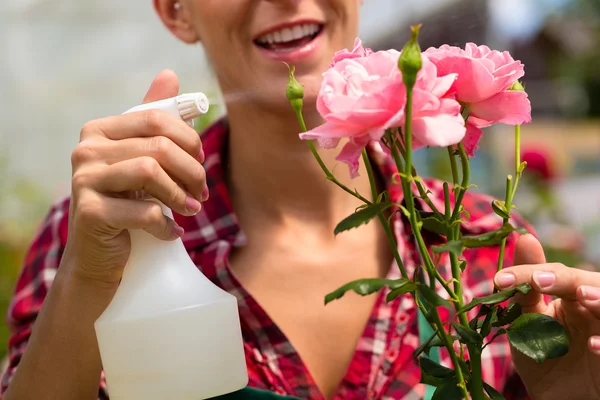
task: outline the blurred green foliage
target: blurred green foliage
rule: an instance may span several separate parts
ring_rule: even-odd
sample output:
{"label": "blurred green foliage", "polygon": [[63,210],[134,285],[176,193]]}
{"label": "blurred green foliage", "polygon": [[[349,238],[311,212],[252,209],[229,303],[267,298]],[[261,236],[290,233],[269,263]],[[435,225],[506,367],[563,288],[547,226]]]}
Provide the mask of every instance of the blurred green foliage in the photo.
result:
{"label": "blurred green foliage", "polygon": [[552,69],[555,78],[578,85],[584,89],[589,102],[586,109],[576,117],[600,117],[600,53],[597,49],[600,45],[600,0],[574,0],[563,16],[565,40],[570,37],[576,41],[577,45],[568,47],[577,47],[583,50],[566,52],[558,52],[552,55],[548,62]]}
{"label": "blurred green foliage", "polygon": [[9,157],[0,155],[0,362],[6,354],[9,331],[5,321],[8,307],[14,290],[14,286],[26,251],[37,227],[47,211],[51,202],[49,198],[33,180],[21,176],[12,169]]}

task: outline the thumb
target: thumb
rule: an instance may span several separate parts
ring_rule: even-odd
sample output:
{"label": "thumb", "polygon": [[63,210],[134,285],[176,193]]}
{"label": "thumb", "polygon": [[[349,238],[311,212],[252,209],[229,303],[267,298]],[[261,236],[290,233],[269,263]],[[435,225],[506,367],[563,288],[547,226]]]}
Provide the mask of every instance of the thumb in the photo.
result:
{"label": "thumb", "polygon": [[143,99],[144,104],[177,96],[179,92],[179,87],[178,78],[175,72],[168,69],[162,71],[155,77]]}
{"label": "thumb", "polygon": [[[503,269],[496,275],[495,280],[496,285],[502,289],[523,283],[533,284],[533,272],[538,269],[540,264],[546,264],[546,259],[542,245],[532,234],[526,234],[519,237],[515,247],[513,259],[513,267]],[[541,313],[545,311],[547,307],[543,294],[533,289],[526,296],[518,292],[510,301],[520,303],[524,312],[534,312]],[[507,285],[502,283],[510,283]]]}
{"label": "thumb", "polygon": [[514,252],[513,265],[523,265],[542,264],[546,263],[546,259],[542,245],[532,234],[524,234],[517,241]]}

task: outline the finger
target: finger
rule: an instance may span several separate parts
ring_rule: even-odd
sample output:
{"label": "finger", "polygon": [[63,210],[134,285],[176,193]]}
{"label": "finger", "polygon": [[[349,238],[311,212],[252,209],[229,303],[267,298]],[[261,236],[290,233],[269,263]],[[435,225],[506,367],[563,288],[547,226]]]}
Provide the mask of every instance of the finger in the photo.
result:
{"label": "finger", "polygon": [[178,77],[174,71],[166,69],[162,71],[155,77],[143,99],[144,104],[177,96],[179,92],[179,88]]}
{"label": "finger", "polygon": [[593,336],[589,338],[588,343],[588,347],[589,351],[598,356],[600,356],[600,336]]}
{"label": "finger", "polygon": [[[583,285],[600,287],[600,279],[595,272],[584,271],[569,267],[556,263],[551,264],[529,265],[524,265],[507,268],[502,271],[497,277],[501,274],[511,274],[514,278],[514,282],[513,286],[528,282],[536,292],[559,297],[566,300],[577,300],[577,291],[579,287]],[[501,280],[497,278],[496,281]]]}
{"label": "finger", "polygon": [[[142,191],[157,199],[173,210],[183,215],[196,215],[201,207],[200,202],[187,194],[181,187],[174,182],[155,159],[150,157],[140,157],[127,160],[108,166],[100,167],[100,171],[95,165],[94,175],[89,177],[88,181],[93,188],[102,193],[120,193],[134,191]],[[77,174],[85,174],[85,170]]]}
{"label": "finger", "polygon": [[142,229],[159,239],[164,240],[173,240],[183,236],[184,230],[171,219],[164,215],[159,204],[152,201],[135,200],[125,199],[117,199],[106,197],[107,207],[118,211],[107,214],[113,216],[109,220],[110,224],[119,229]]}
{"label": "finger", "polygon": [[90,149],[84,147],[88,145],[97,145],[97,138],[108,139],[117,141],[131,138],[164,136],[172,141],[193,157],[202,162],[202,144],[198,133],[182,120],[162,110],[154,109],[150,110],[131,113],[119,116],[112,116],[88,122],[83,127],[80,134],[81,138],[79,147],[83,147],[83,153],[88,155]]}
{"label": "finger", "polygon": [[205,202],[206,178],[204,169],[199,161],[183,150],[172,141],[164,136],[158,136],[151,138],[133,138],[116,141],[105,140],[97,144],[96,158],[109,165],[115,164],[126,160],[149,156],[156,159],[169,176],[195,198]]}
{"label": "finger", "polygon": [[542,245],[532,234],[526,234],[519,237],[515,247],[513,259],[513,265],[538,264],[546,264],[546,259]]}
{"label": "finger", "polygon": [[149,201],[115,198],[104,196],[92,190],[86,190],[81,193],[75,214],[82,224],[89,229],[100,224],[118,232],[131,229],[142,229],[162,240],[173,240],[183,235],[184,230],[171,219],[164,215],[159,204]]}
{"label": "finger", "polygon": [[581,305],[592,314],[595,318],[600,319],[600,288],[586,285],[584,285],[577,288],[577,297]]}
{"label": "finger", "polygon": [[[546,260],[543,248],[538,240],[532,234],[526,234],[519,237],[516,244],[513,256],[513,265],[530,265],[545,264]],[[527,295],[519,293],[511,300],[520,304],[522,307],[530,312],[542,312],[545,307],[544,297],[542,293],[534,290]],[[507,289],[518,285],[518,279],[511,268],[506,268],[496,275],[494,280],[497,287],[501,289]],[[518,278],[522,278],[521,274]]]}

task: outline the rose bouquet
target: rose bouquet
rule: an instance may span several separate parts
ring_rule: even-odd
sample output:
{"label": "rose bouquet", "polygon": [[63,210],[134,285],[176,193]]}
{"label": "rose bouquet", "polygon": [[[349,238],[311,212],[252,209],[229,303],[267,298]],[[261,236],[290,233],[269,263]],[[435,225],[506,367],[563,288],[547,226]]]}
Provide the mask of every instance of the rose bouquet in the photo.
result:
{"label": "rose bouquet", "polygon": [[[412,27],[412,36],[401,52],[391,50],[375,52],[364,48],[358,38],[353,49],[336,52],[329,69],[325,72],[316,108],[326,122],[310,131],[306,129],[302,114],[303,87],[294,77],[294,68],[290,66],[290,79],[286,93],[302,127],[301,139],[306,140],[327,178],[364,204],[337,225],[335,235],[379,218],[389,240],[401,275],[399,279],[363,279],[349,283],[326,296],[325,303],[341,298],[349,290],[364,296],[388,288],[387,302],[403,295],[411,295],[429,332],[414,353],[421,367],[421,382],[427,385],[435,399],[503,399],[502,395],[483,380],[481,355],[484,348],[504,333],[515,349],[538,362],[565,355],[570,347],[566,330],[555,320],[543,314],[522,313],[518,303],[507,304],[507,300],[519,293],[527,294],[532,288],[526,284],[502,291],[495,289],[485,297],[468,298],[463,293],[462,282],[470,267],[462,253],[467,249],[499,245],[498,270],[502,269],[507,237],[515,232],[526,233],[512,221],[513,199],[525,165],[520,159],[520,126],[531,121],[531,106],[520,80],[524,75],[524,66],[508,54],[470,43],[463,49],[446,45],[421,51],[417,40],[420,26]],[[474,156],[484,128],[499,123],[515,125],[515,172],[507,177],[505,199],[490,201],[498,220],[498,228],[478,235],[463,235],[461,225],[471,217],[462,203],[466,192],[470,189],[470,157]],[[446,146],[453,182],[443,182],[443,202],[431,198],[426,182],[417,173],[412,162],[414,149]],[[337,160],[348,165],[351,177],[357,176],[361,158],[365,164],[371,186],[371,194],[362,194],[343,185],[326,167],[315,148],[314,140],[323,148],[335,148],[343,144]],[[393,182],[403,191],[403,201],[398,202],[386,191],[379,191],[367,151],[369,145],[394,162]],[[406,268],[395,240],[393,216],[399,212],[408,222],[419,252],[419,264],[411,270]],[[447,349],[452,365],[447,368],[429,356],[441,347]],[[424,237],[429,231],[444,239],[440,245],[428,246]],[[439,267],[442,262],[449,263],[451,275],[442,273]],[[416,208],[416,199],[427,206]]]}

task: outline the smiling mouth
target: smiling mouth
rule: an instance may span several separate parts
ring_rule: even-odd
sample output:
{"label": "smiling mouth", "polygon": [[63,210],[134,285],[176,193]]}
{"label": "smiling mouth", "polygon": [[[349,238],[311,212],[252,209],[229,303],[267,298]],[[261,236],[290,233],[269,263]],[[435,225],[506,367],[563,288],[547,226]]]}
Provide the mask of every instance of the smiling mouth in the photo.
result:
{"label": "smiling mouth", "polygon": [[290,52],[299,49],[313,41],[323,30],[323,25],[319,24],[303,24],[281,29],[262,35],[253,41],[258,46],[267,50],[278,52]]}

